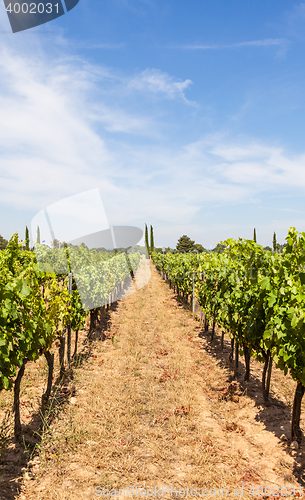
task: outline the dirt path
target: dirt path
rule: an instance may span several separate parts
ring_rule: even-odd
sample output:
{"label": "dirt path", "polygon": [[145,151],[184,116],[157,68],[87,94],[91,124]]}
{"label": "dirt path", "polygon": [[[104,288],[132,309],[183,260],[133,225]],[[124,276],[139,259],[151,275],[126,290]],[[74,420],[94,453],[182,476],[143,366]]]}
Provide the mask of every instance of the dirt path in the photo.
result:
{"label": "dirt path", "polygon": [[[260,397],[257,379],[253,376],[247,388],[230,381],[231,369],[223,360],[227,355],[227,344],[223,353],[219,352],[218,340],[211,346],[206,335],[202,333],[202,326],[177,300],[175,295],[152,267],[152,277],[148,284],[138,292],[122,300],[111,312],[111,322],[105,341],[99,340],[100,332],[96,335],[91,356],[74,371],[75,394],[61,412],[57,422],[46,428],[40,447],[40,454],[33,457],[25,471],[21,493],[15,497],[21,500],[67,500],[103,498],[101,490],[118,490],[133,486],[133,497],[140,497],[141,493],[134,488],[150,489],[149,496],[160,496],[160,487],[173,488],[172,497],[197,496],[204,489],[205,498],[221,496],[220,488],[227,488],[227,497],[258,498],[258,487],[294,486],[299,493],[302,482],[302,448],[292,453],[278,437],[288,429],[290,415],[288,406],[263,407]],[[253,373],[260,377],[261,365],[256,364]],[[278,404],[275,385],[272,389],[273,401]],[[170,492],[164,489],[161,498],[170,498]],[[255,495],[248,494],[253,486]]]}

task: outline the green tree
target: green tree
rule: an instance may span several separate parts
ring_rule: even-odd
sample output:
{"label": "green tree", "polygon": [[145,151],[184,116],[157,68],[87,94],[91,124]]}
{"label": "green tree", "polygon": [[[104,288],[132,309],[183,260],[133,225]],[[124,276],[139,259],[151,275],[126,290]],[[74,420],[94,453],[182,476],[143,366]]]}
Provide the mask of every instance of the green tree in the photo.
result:
{"label": "green tree", "polygon": [[0,250],[4,250],[7,247],[8,241],[0,235]]}
{"label": "green tree", "polygon": [[154,247],[154,253],[163,253],[163,249],[160,247]]}
{"label": "green tree", "polygon": [[1,250],[5,249],[8,243],[8,241],[0,235],[0,250]]}
{"label": "green tree", "polygon": [[194,246],[196,250],[200,253],[204,252],[207,250],[200,244],[195,244]]}
{"label": "green tree", "polygon": [[223,253],[224,249],[225,251],[225,246],[224,244],[218,243],[214,249],[211,251],[218,253]]}
{"label": "green tree", "polygon": [[254,227],[254,234],[253,239],[256,244],[257,239],[256,241],[256,230]]}
{"label": "green tree", "polygon": [[30,246],[29,248],[29,231],[27,226],[26,225],[25,236],[25,250],[29,250]]}
{"label": "green tree", "polygon": [[40,229],[38,225],[37,228],[37,239],[36,241],[39,245],[40,243]]}
{"label": "green tree", "polygon": [[195,241],[191,240],[187,235],[182,235],[184,236],[180,237],[176,246],[177,251],[183,253],[192,252],[190,251],[194,250],[194,245]]}
{"label": "green tree", "polygon": [[150,252],[154,252],[154,238],[153,231],[153,227],[151,224],[150,229]]}
{"label": "green tree", "polygon": [[145,244],[148,254],[150,255],[149,239],[148,238],[148,228],[146,223],[145,225]]}
{"label": "green tree", "polygon": [[273,240],[273,251],[276,252],[277,252],[277,243],[276,238],[276,234],[274,231]]}

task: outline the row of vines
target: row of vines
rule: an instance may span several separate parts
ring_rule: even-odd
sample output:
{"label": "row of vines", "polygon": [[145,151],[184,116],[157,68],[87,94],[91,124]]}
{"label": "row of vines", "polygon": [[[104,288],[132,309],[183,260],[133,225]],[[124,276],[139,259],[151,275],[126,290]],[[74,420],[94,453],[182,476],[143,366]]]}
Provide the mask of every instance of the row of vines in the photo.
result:
{"label": "row of vines", "polygon": [[140,254],[136,252],[127,254],[123,253],[114,256],[109,252],[90,251],[84,246],[52,250],[42,245],[36,245],[35,252],[22,250],[18,243],[18,237],[16,233],[9,242],[6,249],[0,252],[0,390],[14,390],[14,430],[16,438],[20,439],[22,432],[20,417],[20,385],[27,361],[35,361],[44,354],[48,365],[48,379],[42,399],[43,405],[47,403],[52,390],[54,363],[54,355],[50,351],[54,344],[59,346],[60,376],[64,374],[64,359],[65,347],[67,343],[67,363],[71,365],[71,330],[75,331],[75,346],[72,361],[77,353],[78,331],[84,327],[88,314],[90,318],[89,339],[94,329],[98,318],[124,288],[124,284],[132,279],[140,261]]}
{"label": "row of vines", "polygon": [[183,296],[192,295],[194,290],[197,300],[205,315],[205,330],[210,322],[213,336],[216,323],[222,330],[222,338],[226,332],[231,338],[231,359],[235,350],[235,375],[238,375],[238,355],[245,356],[245,380],[250,380],[250,358],[255,358],[264,364],[262,379],[262,388],[264,400],[268,403],[272,364],[283,371],[285,375],[290,374],[297,384],[294,399],[291,426],[291,440],[299,439],[301,435],[300,424],[301,404],[305,389],[305,233],[298,233],[294,228],[290,228],[286,239],[287,245],[281,254],[265,250],[253,240],[229,239],[223,242],[223,249],[222,253],[206,252],[199,254],[161,254],[153,253],[152,258],[157,268]]}

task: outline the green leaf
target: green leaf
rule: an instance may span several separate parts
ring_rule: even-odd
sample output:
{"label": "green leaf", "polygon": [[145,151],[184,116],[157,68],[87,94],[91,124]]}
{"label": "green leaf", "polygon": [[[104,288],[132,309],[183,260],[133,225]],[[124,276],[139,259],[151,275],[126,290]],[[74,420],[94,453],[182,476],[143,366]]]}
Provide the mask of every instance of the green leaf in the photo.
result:
{"label": "green leaf", "polygon": [[21,292],[20,290],[20,294],[21,298],[25,298],[29,296],[31,292],[31,290],[29,286],[28,286],[24,283]]}
{"label": "green leaf", "polygon": [[10,388],[10,382],[8,378],[4,376],[3,375],[2,380],[4,389],[7,390]]}
{"label": "green leaf", "polygon": [[270,281],[268,277],[266,277],[262,279],[261,284],[260,284],[262,289],[265,290],[265,289],[267,290],[271,290],[271,288]]}
{"label": "green leaf", "polygon": [[277,295],[273,292],[271,292],[269,297],[268,300],[268,306],[271,307],[275,304],[277,297]]}
{"label": "green leaf", "polygon": [[279,359],[278,355],[274,354],[273,357],[273,361],[274,359],[275,364],[278,364]]}

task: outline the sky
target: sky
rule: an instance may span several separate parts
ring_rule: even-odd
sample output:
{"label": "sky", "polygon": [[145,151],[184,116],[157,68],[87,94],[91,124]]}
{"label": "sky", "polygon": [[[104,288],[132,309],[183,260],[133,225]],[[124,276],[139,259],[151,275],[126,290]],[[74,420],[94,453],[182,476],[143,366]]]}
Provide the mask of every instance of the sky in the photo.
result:
{"label": "sky", "polygon": [[49,206],[98,188],[109,225],[128,225],[143,228],[145,223],[154,227],[155,245],[175,248],[179,237],[185,234],[208,249],[228,238],[252,238],[255,226],[258,244],[271,246],[274,230],[279,243],[284,243],[290,226],[305,232],[304,190],[305,186],[305,3],[285,0],[122,0],[80,1],[74,9],[49,23],[18,33],[12,33],[4,5],[0,0],[0,232],[8,240],[16,230],[21,238],[35,216]]}

